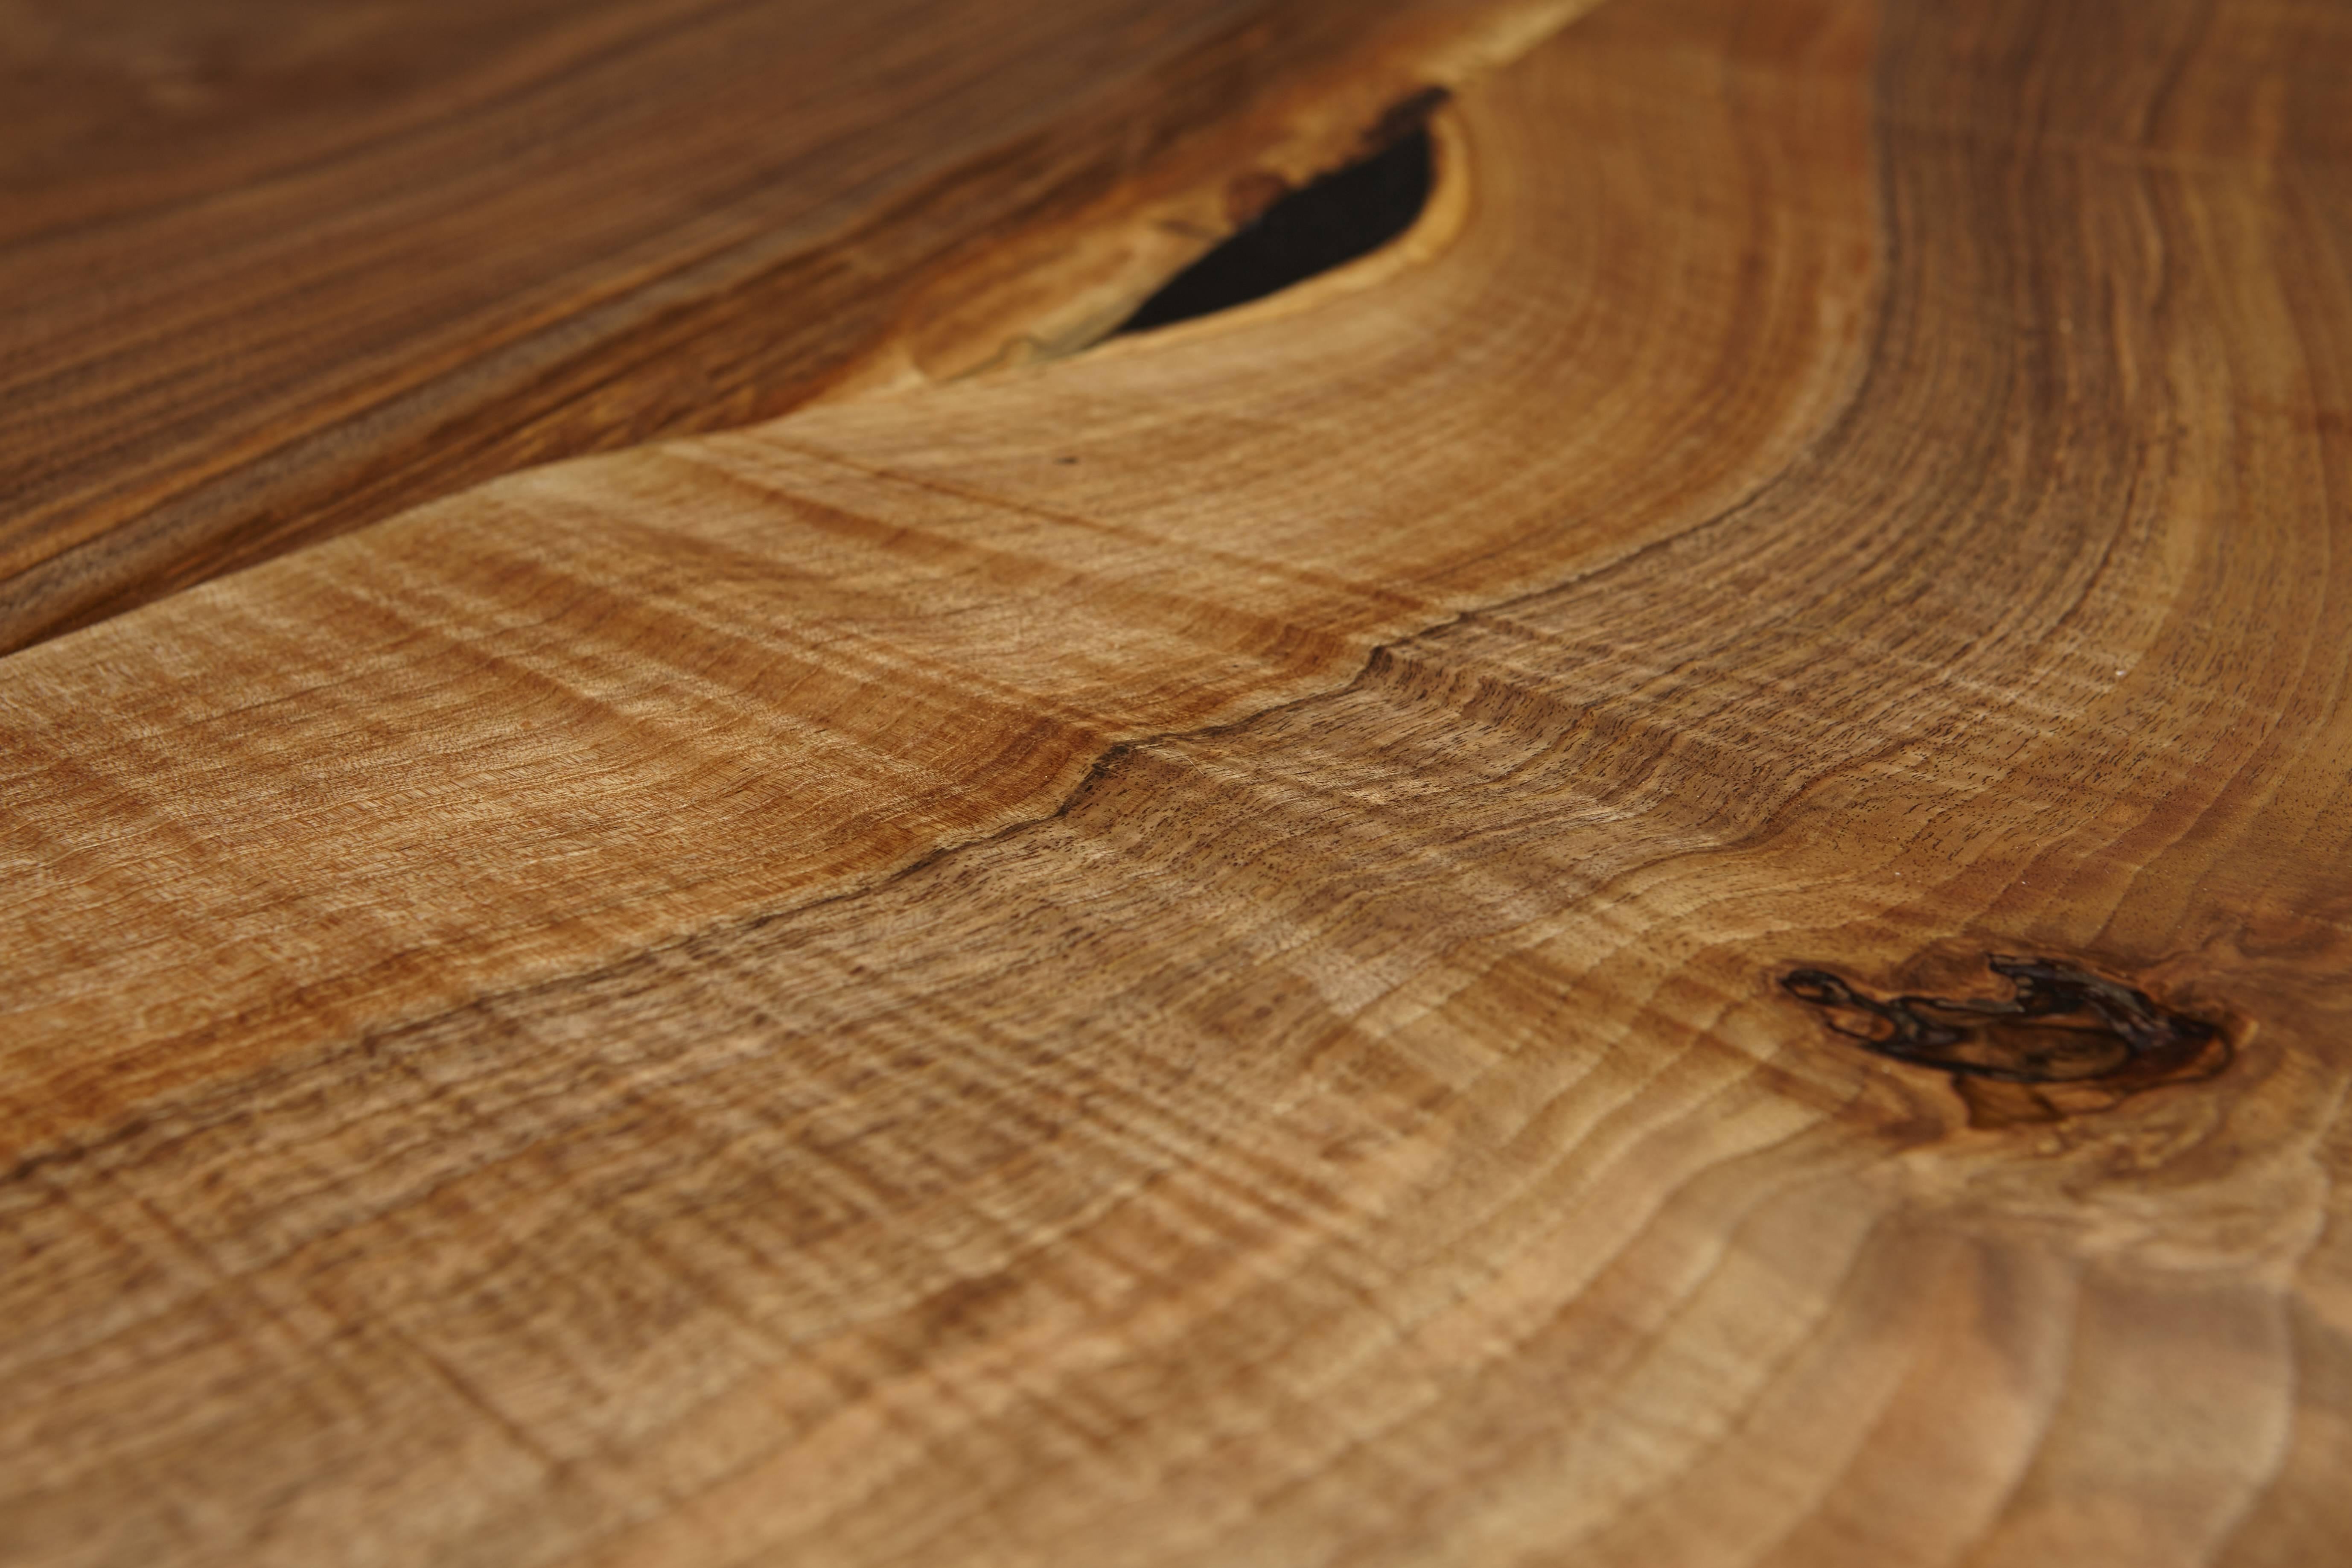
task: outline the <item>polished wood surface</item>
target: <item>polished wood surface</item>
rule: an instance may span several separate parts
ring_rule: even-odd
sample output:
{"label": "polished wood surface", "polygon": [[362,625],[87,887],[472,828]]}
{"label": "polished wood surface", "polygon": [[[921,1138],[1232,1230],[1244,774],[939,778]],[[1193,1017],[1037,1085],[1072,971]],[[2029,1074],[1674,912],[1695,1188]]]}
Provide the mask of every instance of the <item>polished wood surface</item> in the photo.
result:
{"label": "polished wood surface", "polygon": [[2113,7],[2083,0],[1651,0],[1611,5],[1474,79],[1437,118],[1438,188],[1417,228],[1381,256],[1231,314],[1024,367],[998,328],[1056,354],[1100,316],[1161,207],[1120,207],[1087,238],[1055,219],[945,274],[843,374],[858,392],[766,424],[523,472],[0,659],[0,1552],[28,1563],[2293,1564],[2352,1556],[2352,8],[2276,0]]}
{"label": "polished wood surface", "polygon": [[927,282],[1061,223],[1100,233],[1140,204],[1189,220],[1130,259],[1146,269],[1218,237],[1223,181],[1267,156],[1290,174],[1335,161],[1381,107],[1578,7],[1562,0],[1064,0],[1047,5],[995,0],[505,0],[433,5],[391,0],[20,0],[0,16],[0,650],[19,647],[530,464],[770,417],[821,394],[914,310]]}

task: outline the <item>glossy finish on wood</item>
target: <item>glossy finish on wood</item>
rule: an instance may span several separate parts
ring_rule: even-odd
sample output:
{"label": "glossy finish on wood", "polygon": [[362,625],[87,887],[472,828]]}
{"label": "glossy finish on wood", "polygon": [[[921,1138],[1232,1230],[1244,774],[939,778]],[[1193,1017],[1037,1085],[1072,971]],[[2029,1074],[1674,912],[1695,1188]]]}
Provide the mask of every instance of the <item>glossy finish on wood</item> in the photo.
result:
{"label": "glossy finish on wood", "polygon": [[420,5],[392,0],[26,0],[0,15],[0,649],[16,647],[534,462],[751,422],[806,402],[898,326],[926,282],[1016,234],[1074,219],[1100,229],[1110,213],[1230,176],[1272,148],[1296,167],[1331,162],[1392,97],[1425,85],[1417,65],[1459,69],[1486,37],[1572,8],[1555,0],[1057,0],[1050,5],[996,0],[610,0]]}
{"label": "glossy finish on wood", "polygon": [[[0,1030],[9,1177],[0,1187],[0,1548],[29,1563],[2289,1564],[2352,1553],[2352,585],[2343,548],[2352,460],[2352,12],[2280,0],[2116,8],[2086,0],[1666,0],[1609,7],[1465,91],[1438,122],[1438,194],[1402,246],[1283,299],[1077,356],[515,476],[0,661],[0,919],[18,933]],[[920,311],[873,383],[939,352]]]}

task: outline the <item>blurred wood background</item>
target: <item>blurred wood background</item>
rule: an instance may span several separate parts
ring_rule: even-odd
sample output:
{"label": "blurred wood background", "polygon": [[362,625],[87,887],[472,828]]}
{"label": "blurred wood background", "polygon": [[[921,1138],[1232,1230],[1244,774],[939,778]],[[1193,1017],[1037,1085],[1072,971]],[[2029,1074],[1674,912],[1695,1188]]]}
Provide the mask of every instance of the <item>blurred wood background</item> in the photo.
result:
{"label": "blurred wood background", "polygon": [[[0,5],[0,1562],[35,1563],[2310,1564],[2352,1558],[2352,7],[2313,0],[1612,0],[1608,5],[1388,2],[345,5]],[[1156,286],[1282,195],[1428,118],[1433,187],[1410,231],[1363,259],[1229,312],[1102,341]]]}

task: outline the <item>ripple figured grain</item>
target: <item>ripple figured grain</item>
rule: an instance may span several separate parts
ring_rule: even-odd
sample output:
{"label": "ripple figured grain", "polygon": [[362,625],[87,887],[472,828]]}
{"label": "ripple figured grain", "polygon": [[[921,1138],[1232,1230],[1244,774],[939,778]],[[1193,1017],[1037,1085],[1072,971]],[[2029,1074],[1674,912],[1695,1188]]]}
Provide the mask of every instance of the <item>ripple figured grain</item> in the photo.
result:
{"label": "ripple figured grain", "polygon": [[[1386,104],[1580,6],[1576,0],[482,0],[438,6],[392,0],[24,0],[0,15],[0,650],[21,647],[535,463],[759,421],[838,390],[844,373],[897,331],[925,290],[1027,234],[1136,229],[1102,265],[1202,248],[1231,224],[1219,195],[1238,167],[1291,175],[1339,160]],[[1064,294],[1076,285],[1066,255],[1027,265],[1035,286]],[[1023,304],[958,323],[984,340],[1018,330]]]}
{"label": "ripple figured grain", "polygon": [[[1303,296],[1051,364],[518,476],[0,663],[11,972],[0,1431],[8,1541],[31,1562],[397,1560],[504,1563],[2291,1563],[2352,1548],[2352,1226],[2347,1226],[2352,591],[2340,546],[2352,480],[2352,13],[2299,4],[1673,0],[1606,9],[1466,92],[1440,122],[1440,199],[1402,250]],[[2074,1029],[2038,1079],[1895,1059],[1864,1008],[1825,1020],[1826,980],[1921,1026]],[[2214,1070],[2127,1077],[2170,1038]]]}

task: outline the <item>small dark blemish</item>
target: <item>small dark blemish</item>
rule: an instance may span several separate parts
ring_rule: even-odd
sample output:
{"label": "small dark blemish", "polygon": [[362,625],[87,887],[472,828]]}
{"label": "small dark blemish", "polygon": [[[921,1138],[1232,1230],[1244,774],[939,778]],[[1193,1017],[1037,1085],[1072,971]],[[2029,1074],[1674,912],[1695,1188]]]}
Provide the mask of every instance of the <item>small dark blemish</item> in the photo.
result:
{"label": "small dark blemish", "polygon": [[2231,1050],[2221,1026],[2158,1005],[2142,991],[2058,960],[1987,955],[1989,968],[2010,981],[2013,994],[2006,999],[1908,994],[1877,999],[1826,969],[1804,968],[1787,973],[1779,983],[1788,993],[1821,1011],[1832,1030],[1884,1058],[1950,1073],[1962,1088],[1974,1079],[2032,1087],[2089,1086],[2124,1095],[2160,1084],[2207,1079],[2227,1067]]}
{"label": "small dark blemish", "polygon": [[1237,232],[1176,276],[1138,308],[1118,331],[1129,333],[1212,314],[1276,292],[1370,253],[1404,233],[1423,213],[1433,184],[1434,153],[1423,120],[1442,96],[1414,110],[1393,136],[1368,135],[1368,156],[1293,191],[1264,171],[1244,176],[1227,188],[1228,216],[1243,224]]}

